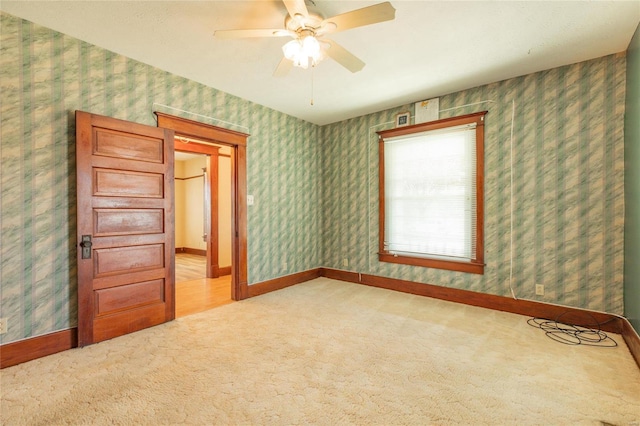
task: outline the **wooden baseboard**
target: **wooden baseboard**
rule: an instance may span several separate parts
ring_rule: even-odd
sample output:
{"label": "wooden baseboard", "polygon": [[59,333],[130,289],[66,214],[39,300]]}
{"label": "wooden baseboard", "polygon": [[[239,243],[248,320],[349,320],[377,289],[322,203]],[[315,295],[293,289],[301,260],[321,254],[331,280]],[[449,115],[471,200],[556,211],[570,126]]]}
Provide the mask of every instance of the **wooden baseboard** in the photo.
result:
{"label": "wooden baseboard", "polygon": [[551,319],[559,319],[563,322],[594,327],[594,320],[599,324],[602,330],[611,332],[620,333],[622,329],[621,317],[611,314],[533,301],[494,295],[409,281],[352,272],[321,268],[321,273],[325,277],[399,291],[454,302],[501,311],[523,315]]}
{"label": "wooden baseboard", "polygon": [[630,352],[634,358],[639,368],[640,368],[640,337],[627,318],[622,318],[622,329],[621,334],[625,341]]}
{"label": "wooden baseboard", "polygon": [[[74,328],[6,344],[0,346],[0,368],[5,368],[49,355],[69,349],[77,347],[77,328]],[[303,282],[320,277],[320,270],[318,268],[266,281],[248,286],[248,297],[252,297],[291,286]],[[241,300],[247,297],[240,297]]]}
{"label": "wooden baseboard", "polygon": [[320,268],[313,269],[293,274],[254,284],[249,286],[249,297],[253,297],[288,287],[297,284],[317,278],[321,276]]}
{"label": "wooden baseboard", "polygon": [[[253,297],[284,288],[320,277],[324,277],[424,296],[480,307],[534,317],[557,319],[560,315],[563,322],[593,326],[593,319],[598,322],[602,330],[621,334],[637,364],[640,368],[640,337],[627,319],[616,315],[526,300],[518,300],[507,297],[431,285],[396,279],[327,268],[316,268],[310,270],[273,279],[248,286],[248,295],[242,298]],[[77,347],[77,329],[73,328],[45,335],[6,344],[0,346],[0,369]]]}
{"label": "wooden baseboard", "polygon": [[220,276],[219,266],[218,264],[214,264],[212,265],[211,266],[211,278],[219,278]]}
{"label": "wooden baseboard", "polygon": [[192,254],[202,256],[206,256],[207,254],[206,250],[190,248],[186,247],[176,247],[175,249],[175,253],[181,253]]}
{"label": "wooden baseboard", "polygon": [[359,273],[347,271],[328,268],[320,268],[321,276],[328,278],[344,281],[355,283],[361,283],[361,274]]}
{"label": "wooden baseboard", "polygon": [[64,351],[78,346],[77,332],[77,328],[73,328],[6,344],[0,346],[0,368],[10,367],[18,364]]}
{"label": "wooden baseboard", "polygon": [[231,266],[226,266],[228,267],[220,267],[218,270],[219,276],[231,275]]}
{"label": "wooden baseboard", "polygon": [[[558,319],[562,322],[592,327],[599,326],[601,330],[621,334],[637,364],[640,368],[640,337],[627,319],[617,315],[527,300],[518,299],[432,285],[327,268],[320,268],[320,273],[324,277],[403,292],[459,303],[528,316],[551,319]],[[594,320],[598,323],[594,325]]]}

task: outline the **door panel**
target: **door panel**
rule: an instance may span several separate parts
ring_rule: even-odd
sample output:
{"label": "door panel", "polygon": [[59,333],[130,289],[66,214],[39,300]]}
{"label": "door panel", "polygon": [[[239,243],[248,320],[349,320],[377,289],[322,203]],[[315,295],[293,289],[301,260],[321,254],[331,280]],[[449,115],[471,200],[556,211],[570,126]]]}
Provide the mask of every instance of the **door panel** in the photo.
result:
{"label": "door panel", "polygon": [[100,278],[106,276],[120,274],[130,274],[136,272],[160,269],[164,267],[164,244],[156,244],[158,245],[135,246],[120,246],[95,250],[94,265],[94,278]]}
{"label": "door panel", "polygon": [[[78,200],[78,241],[84,248],[78,250],[78,284],[79,314],[78,335],[79,345],[83,346],[172,320],[174,316],[174,277],[173,146],[173,131],[76,111],[77,196]],[[90,244],[81,242],[91,237]]]}
{"label": "door panel", "polygon": [[105,315],[120,310],[129,309],[134,306],[140,306],[158,303],[164,300],[164,285],[163,280],[148,281],[130,285],[128,286],[120,286],[96,291],[97,301],[97,309],[96,316]]}
{"label": "door panel", "polygon": [[119,196],[130,197],[142,197],[162,199],[165,191],[164,184],[164,176],[160,173],[143,173],[109,169],[94,169],[94,178],[95,186],[93,195],[115,197]]}
{"label": "door panel", "polygon": [[106,340],[137,331],[166,322],[166,315],[159,302],[151,305],[132,308],[108,315],[100,316],[94,318],[93,325],[93,335],[94,343]]}
{"label": "door panel", "polygon": [[118,209],[102,209],[96,208],[94,211],[94,224],[95,236],[129,235],[144,234],[162,233],[164,228],[164,213],[162,209],[130,209],[126,210]]}
{"label": "door panel", "polygon": [[131,137],[127,133],[114,131],[109,129],[96,129],[95,137],[96,141],[94,148],[94,154],[105,156],[109,156],[120,159],[125,158],[158,163],[163,163],[163,145],[162,141],[154,138],[146,138],[139,135],[135,137]]}

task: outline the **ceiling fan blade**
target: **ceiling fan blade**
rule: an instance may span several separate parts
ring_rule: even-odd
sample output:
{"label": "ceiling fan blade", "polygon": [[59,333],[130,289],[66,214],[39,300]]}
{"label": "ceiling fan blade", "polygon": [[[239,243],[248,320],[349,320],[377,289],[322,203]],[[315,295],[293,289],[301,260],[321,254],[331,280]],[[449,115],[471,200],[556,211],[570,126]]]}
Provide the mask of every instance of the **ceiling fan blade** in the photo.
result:
{"label": "ceiling fan blade", "polygon": [[294,19],[296,15],[300,15],[305,18],[309,16],[307,8],[304,0],[282,0],[289,14]]}
{"label": "ceiling fan blade", "polygon": [[330,45],[326,50],[326,54],[337,62],[341,65],[346,68],[353,73],[360,71],[365,65],[365,63],[345,49],[342,46],[331,40],[324,39],[322,40]]}
{"label": "ceiling fan blade", "polygon": [[287,36],[296,37],[295,33],[287,30],[279,29],[237,29],[235,30],[218,30],[214,32],[214,37],[222,39],[241,38],[264,37],[282,37]]}
{"label": "ceiling fan blade", "polygon": [[344,13],[324,20],[321,25],[322,33],[332,33],[391,20],[395,19],[395,10],[389,1],[371,6]]}
{"label": "ceiling fan blade", "polygon": [[276,68],[273,74],[274,77],[283,77],[287,75],[292,68],[293,66],[293,62],[285,58],[282,58],[282,59]]}

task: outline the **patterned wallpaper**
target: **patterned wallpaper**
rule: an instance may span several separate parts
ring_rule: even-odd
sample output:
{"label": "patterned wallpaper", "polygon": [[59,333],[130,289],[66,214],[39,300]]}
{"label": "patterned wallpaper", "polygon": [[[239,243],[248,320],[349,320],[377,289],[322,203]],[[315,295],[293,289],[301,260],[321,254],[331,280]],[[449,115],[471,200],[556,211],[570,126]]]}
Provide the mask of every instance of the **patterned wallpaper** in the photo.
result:
{"label": "patterned wallpaper", "polygon": [[[440,97],[441,118],[487,110],[485,136],[485,275],[478,275],[378,262],[378,155],[376,131],[393,127],[396,113],[413,110],[413,104],[322,127],[325,158],[329,158],[322,171],[326,189],[323,198],[324,225],[323,229],[324,265],[330,267],[511,297],[510,282],[517,297],[623,314],[624,144],[625,55],[615,55],[495,83]],[[535,296],[535,284],[545,285],[545,296]],[[513,150],[513,172],[510,166],[510,146]],[[511,212],[511,188],[513,192],[513,218]]]}
{"label": "patterned wallpaper", "polygon": [[[9,318],[9,332],[0,337],[1,344],[75,326],[77,313],[75,247],[75,142],[74,111],[78,109],[155,126],[154,109],[249,133],[248,152],[248,192],[256,197],[248,212],[249,282],[254,283],[320,266],[325,266],[501,295],[509,295],[510,238],[513,234],[513,286],[517,297],[534,298],[534,283],[545,284],[546,294],[540,300],[622,314],[623,234],[623,124],[625,77],[625,56],[611,56],[484,86],[440,97],[441,118],[488,109],[486,130],[485,205],[486,274],[482,276],[377,262],[377,130],[392,127],[396,113],[414,110],[411,104],[320,128],[306,122],[160,70],[0,12],[0,111],[2,115],[0,157],[0,316]],[[514,215],[510,220],[510,180],[513,175]],[[511,174],[509,150],[513,129],[513,170]]]}
{"label": "patterned wallpaper", "polygon": [[638,259],[640,251],[640,98],[640,24],[636,29],[627,51],[627,79],[625,113],[625,250],[624,314],[640,335],[640,263]]}
{"label": "patterned wallpaper", "polygon": [[[321,266],[320,198],[321,194],[319,127],[127,58],[4,13],[0,13],[0,96],[2,120],[1,126],[0,213],[0,316],[9,318],[9,333],[0,336],[0,344],[75,326],[77,322],[77,275],[75,249],[75,138],[74,113],[76,109],[155,126],[153,111],[157,110],[249,133],[247,153],[248,193],[255,195],[255,204],[248,209],[249,282],[253,283]],[[288,267],[283,271],[284,258]]]}

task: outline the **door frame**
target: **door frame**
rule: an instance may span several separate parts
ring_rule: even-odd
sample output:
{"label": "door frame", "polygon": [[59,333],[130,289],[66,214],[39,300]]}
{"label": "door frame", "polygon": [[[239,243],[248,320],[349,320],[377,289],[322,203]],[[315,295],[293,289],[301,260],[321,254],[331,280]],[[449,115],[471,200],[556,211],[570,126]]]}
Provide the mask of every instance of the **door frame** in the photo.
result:
{"label": "door frame", "polygon": [[[248,269],[247,264],[248,258],[247,235],[247,184],[246,161],[246,149],[248,134],[227,129],[155,111],[158,127],[173,130],[176,135],[195,138],[208,142],[231,147],[231,163],[232,175],[231,180],[232,230],[232,246],[231,295],[232,300],[242,300],[249,297],[248,284]],[[176,139],[176,145],[191,145],[187,150],[198,153],[196,144],[183,144]],[[178,150],[184,150],[183,147],[178,146]],[[201,148],[206,146],[201,144]]]}
{"label": "door frame", "polygon": [[218,208],[219,196],[218,192],[219,168],[219,147],[197,142],[200,141],[187,138],[188,142],[181,140],[183,136],[177,135],[174,138],[174,153],[179,151],[200,154],[206,158],[206,167],[203,174],[205,178],[203,182],[204,196],[204,213],[206,222],[203,231],[206,236],[206,278],[217,278],[220,276],[219,259],[219,227]]}

